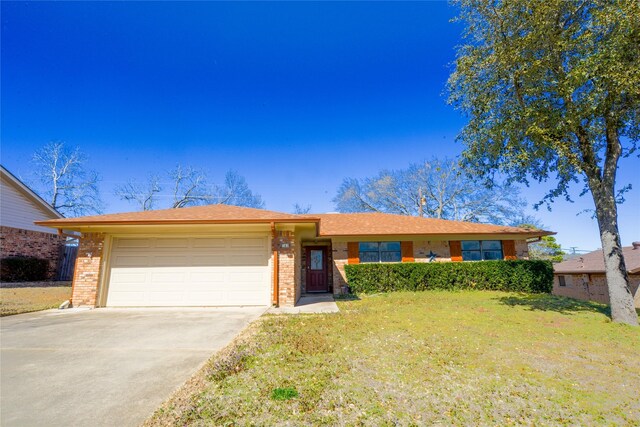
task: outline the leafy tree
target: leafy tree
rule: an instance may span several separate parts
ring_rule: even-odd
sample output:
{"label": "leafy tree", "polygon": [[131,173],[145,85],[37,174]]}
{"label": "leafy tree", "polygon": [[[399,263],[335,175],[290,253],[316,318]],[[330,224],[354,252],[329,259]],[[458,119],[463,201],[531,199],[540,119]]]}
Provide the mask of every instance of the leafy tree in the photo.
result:
{"label": "leafy tree", "polygon": [[636,0],[604,1],[455,0],[460,20],[466,27],[463,44],[458,48],[455,70],[449,78],[450,102],[467,114],[469,119],[459,138],[466,146],[464,160],[478,175],[489,180],[497,171],[506,174],[511,180],[524,183],[554,179],[556,183],[541,203],[549,204],[558,197],[570,199],[569,190],[572,182],[584,182],[583,194],[590,193],[593,198],[604,255],[613,321],[638,325],[622,252],[617,222],[617,202],[629,186],[615,186],[619,157],[631,155],[635,151],[640,134],[640,3]]}
{"label": "leafy tree", "polygon": [[346,177],[333,200],[339,212],[380,212],[466,221],[504,224],[509,222],[514,218],[523,218],[526,202],[520,198],[518,188],[508,185],[495,185],[490,189],[476,183],[467,176],[454,159],[441,160],[434,158],[423,163],[412,164],[408,168],[399,170],[382,170],[377,175],[361,180]]}
{"label": "leafy tree", "polygon": [[561,262],[565,253],[561,248],[561,246],[556,240],[555,236],[543,236],[539,242],[529,244],[529,258],[536,260],[546,260],[554,262]]}
{"label": "leafy tree", "polygon": [[85,168],[87,157],[77,148],[69,148],[64,142],[56,141],[47,144],[42,148],[35,152],[32,160],[35,166],[34,173],[40,182],[39,193],[57,210],[65,216],[78,216],[102,212],[103,205],[98,186],[100,178],[97,172]]}

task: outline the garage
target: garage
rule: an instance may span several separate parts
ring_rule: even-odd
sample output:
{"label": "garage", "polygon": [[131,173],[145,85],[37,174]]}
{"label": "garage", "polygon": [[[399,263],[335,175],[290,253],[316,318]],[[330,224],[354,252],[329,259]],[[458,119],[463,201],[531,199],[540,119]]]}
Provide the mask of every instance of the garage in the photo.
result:
{"label": "garage", "polygon": [[188,237],[113,237],[109,262],[108,280],[106,305],[112,307],[225,306],[270,305],[269,240],[268,235],[237,235],[233,236]]}

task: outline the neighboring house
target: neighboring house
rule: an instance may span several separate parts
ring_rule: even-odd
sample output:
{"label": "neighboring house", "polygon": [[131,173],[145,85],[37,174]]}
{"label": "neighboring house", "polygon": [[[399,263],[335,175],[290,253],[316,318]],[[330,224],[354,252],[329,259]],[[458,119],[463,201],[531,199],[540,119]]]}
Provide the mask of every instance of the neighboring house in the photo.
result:
{"label": "neighboring house", "polygon": [[366,262],[428,262],[528,258],[527,240],[554,233],[519,228],[376,213],[297,215],[264,210],[223,205],[209,205],[196,207],[51,220],[37,223],[43,226],[79,231],[82,235],[74,280],[72,302],[75,306],[155,306],[294,305],[302,294],[317,292],[342,293],[346,288],[344,264]]}
{"label": "neighboring house", "polygon": [[61,251],[66,239],[50,228],[34,224],[35,222],[53,219],[60,219],[64,217],[26,185],[2,166],[0,166],[0,257],[29,256],[46,259],[49,261],[48,275],[50,279],[55,278]]}
{"label": "neighboring house", "polygon": [[[597,250],[586,254],[582,255],[554,265],[554,279],[553,294],[584,300],[589,300],[609,304],[609,294],[605,274],[603,250]],[[629,279],[630,290],[634,296],[636,308],[640,308],[640,294],[638,290],[640,283],[640,242],[634,242],[632,246],[622,248]]]}

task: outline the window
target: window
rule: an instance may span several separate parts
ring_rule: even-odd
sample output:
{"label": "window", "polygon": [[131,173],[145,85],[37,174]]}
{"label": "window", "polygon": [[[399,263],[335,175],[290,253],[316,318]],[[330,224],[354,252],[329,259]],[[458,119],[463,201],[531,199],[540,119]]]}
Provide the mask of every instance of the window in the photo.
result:
{"label": "window", "polygon": [[497,240],[488,240],[484,241],[461,241],[462,257],[464,261],[496,260],[500,260],[503,259],[503,254],[501,241]]}
{"label": "window", "polygon": [[559,286],[562,287],[566,287],[566,285],[565,276],[559,275],[558,278],[559,282]]}
{"label": "window", "polygon": [[402,259],[401,254],[401,246],[400,242],[361,242],[359,245],[359,258],[361,263],[393,262],[401,262]]}

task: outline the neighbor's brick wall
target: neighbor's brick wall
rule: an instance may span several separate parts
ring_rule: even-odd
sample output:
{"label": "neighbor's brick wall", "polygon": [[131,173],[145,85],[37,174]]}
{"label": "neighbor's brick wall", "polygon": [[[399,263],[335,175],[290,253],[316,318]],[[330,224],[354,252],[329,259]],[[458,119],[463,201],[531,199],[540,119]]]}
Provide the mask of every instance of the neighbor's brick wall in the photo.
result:
{"label": "neighbor's brick wall", "polygon": [[277,241],[281,243],[288,242],[289,248],[282,248],[278,245],[278,273],[279,278],[278,282],[279,288],[279,305],[287,307],[293,307],[297,301],[299,293],[296,288],[296,276],[296,250],[295,233],[291,231],[277,231]]}
{"label": "neighbor's brick wall", "polygon": [[2,258],[17,256],[25,256],[41,258],[49,261],[48,276],[49,279],[55,279],[62,250],[67,238],[54,234],[2,226],[0,226],[0,253]]}
{"label": "neighbor's brick wall", "polygon": [[86,306],[96,307],[100,275],[104,246],[104,234],[100,233],[85,233],[80,240],[77,260],[76,260],[72,291],[72,303],[73,307]]}
{"label": "neighbor's brick wall", "polygon": [[[593,301],[605,304],[609,304],[608,288],[606,284],[606,278],[604,274],[562,274],[565,278],[566,287],[559,286],[558,274],[554,275],[553,294],[586,301]],[[640,283],[640,275],[629,275],[631,293],[636,296]],[[635,302],[636,308],[640,308],[640,299],[635,297]]]}

